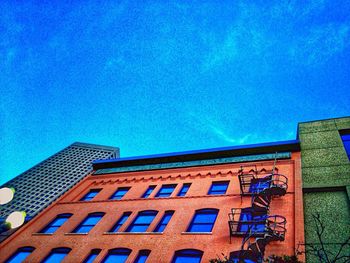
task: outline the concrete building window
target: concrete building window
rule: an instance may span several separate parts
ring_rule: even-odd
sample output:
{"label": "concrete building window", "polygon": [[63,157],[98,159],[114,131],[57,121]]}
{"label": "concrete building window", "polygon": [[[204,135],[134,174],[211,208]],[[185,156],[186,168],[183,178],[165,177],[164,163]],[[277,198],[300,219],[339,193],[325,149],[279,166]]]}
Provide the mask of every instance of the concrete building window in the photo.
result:
{"label": "concrete building window", "polygon": [[94,261],[101,251],[101,249],[92,249],[90,253],[87,258],[82,262],[84,263],[92,263]]}
{"label": "concrete building window", "polygon": [[123,196],[129,191],[130,187],[120,187],[122,188],[118,188],[115,192],[110,198],[112,200],[118,200],[122,199]]}
{"label": "concrete building window", "polygon": [[135,263],[144,263],[146,262],[149,255],[151,251],[149,250],[140,250],[138,255],[134,262]]}
{"label": "concrete building window", "polygon": [[157,186],[154,185],[149,186],[148,188],[142,196],[142,198],[148,198],[155,188]]}
{"label": "concrete building window", "polygon": [[60,248],[56,248],[52,249],[51,253],[41,262],[43,263],[58,263],[62,261],[71,250],[70,248],[62,247]]}
{"label": "concrete building window", "polygon": [[101,219],[104,215],[104,213],[99,212],[97,213],[92,213],[88,215],[80,225],[75,229],[74,229],[73,233],[88,233]]}
{"label": "concrete building window", "polygon": [[146,232],[149,226],[150,225],[157,214],[159,212],[152,210],[149,210],[145,211],[139,212],[137,216],[132,223],[127,229],[126,232]]}
{"label": "concrete building window", "polygon": [[101,190],[102,189],[91,189],[87,194],[80,199],[80,201],[89,201],[93,199]]}
{"label": "concrete building window", "polygon": [[218,195],[225,194],[227,190],[229,183],[229,181],[220,181],[218,182],[213,182],[210,189],[209,190],[208,194],[211,195]]}
{"label": "concrete building window", "polygon": [[119,248],[115,249],[110,249],[107,255],[102,262],[103,263],[122,263],[126,262],[127,259],[131,252],[131,250],[126,248]]}
{"label": "concrete building window", "polygon": [[67,221],[72,215],[73,214],[67,213],[65,214],[60,214],[44,228],[39,232],[41,233],[53,233]]}
{"label": "concrete building window", "polygon": [[164,214],[164,215],[158,224],[154,231],[155,232],[163,232],[165,229],[167,225],[171,219],[171,218],[174,213],[174,211],[166,211]]}
{"label": "concrete building window", "polygon": [[191,184],[189,183],[185,183],[187,184],[183,184],[183,185],[177,196],[185,196],[189,189]]}
{"label": "concrete building window", "polygon": [[193,249],[187,249],[183,250],[180,250],[176,251],[174,257],[172,261],[172,263],[200,263],[203,253],[202,251]]}
{"label": "concrete building window", "polygon": [[219,209],[202,209],[201,210],[197,210],[193,218],[187,231],[188,232],[211,232],[215,223]]}
{"label": "concrete building window", "polygon": [[350,160],[350,130],[344,130],[340,131],[341,138],[343,142],[344,147],[348,157]]}
{"label": "concrete building window", "polygon": [[111,232],[117,232],[120,228],[127,220],[131,214],[131,212],[125,212],[120,218],[110,231]]}
{"label": "concrete building window", "polygon": [[162,185],[161,189],[160,189],[156,195],[156,197],[167,197],[171,196],[172,193],[176,187],[176,184],[169,184],[167,185]]}
{"label": "concrete building window", "polygon": [[23,261],[36,249],[33,247],[22,247],[18,249],[17,250],[9,259],[7,259],[6,263],[18,263]]}

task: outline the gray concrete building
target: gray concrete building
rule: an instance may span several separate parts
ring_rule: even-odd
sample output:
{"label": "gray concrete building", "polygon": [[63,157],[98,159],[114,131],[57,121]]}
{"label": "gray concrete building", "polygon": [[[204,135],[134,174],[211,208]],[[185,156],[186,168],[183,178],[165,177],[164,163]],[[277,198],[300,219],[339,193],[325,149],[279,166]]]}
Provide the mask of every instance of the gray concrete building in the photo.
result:
{"label": "gray concrete building", "polygon": [[[119,158],[119,148],[113,147],[90,144],[76,142],[67,147],[28,170],[9,181],[0,187],[12,187],[16,190],[14,198],[10,203],[0,206],[0,219],[2,223],[10,213],[14,211],[25,211],[27,214],[26,221],[31,219],[86,176],[92,171],[92,162],[95,160],[115,158]],[[0,237],[0,241],[4,240],[12,231],[4,232]]]}

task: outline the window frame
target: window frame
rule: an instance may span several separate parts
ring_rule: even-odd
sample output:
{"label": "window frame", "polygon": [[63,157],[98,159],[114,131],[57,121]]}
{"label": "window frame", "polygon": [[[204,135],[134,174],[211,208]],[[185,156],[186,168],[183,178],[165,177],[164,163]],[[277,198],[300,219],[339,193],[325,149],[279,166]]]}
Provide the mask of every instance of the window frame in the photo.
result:
{"label": "window frame", "polygon": [[[101,220],[105,214],[104,212],[93,212],[95,213],[90,213],[77,225],[79,226],[76,226],[72,232],[72,233],[85,234],[89,233]],[[89,224],[87,225],[86,222],[88,220],[92,217],[95,217],[93,216],[98,216],[100,217],[97,222],[93,225]],[[93,226],[88,230],[90,231],[84,232],[79,232],[79,229],[83,228],[81,227],[86,227],[86,226]]]}
{"label": "window frame", "polygon": [[238,232],[246,233],[248,230],[253,231],[254,235],[261,235],[265,233],[266,231],[266,223],[268,215],[265,213],[258,216],[257,215],[253,216],[253,211],[251,207],[246,207],[248,208],[242,208],[237,227]]}
{"label": "window frame", "polygon": [[[173,210],[167,210],[169,211],[165,211],[162,217],[159,221],[154,230],[153,231],[153,232],[160,233],[164,232],[167,226],[171,220],[173,215],[174,215],[175,211]],[[163,227],[162,231],[159,230]]]}
{"label": "window frame", "polygon": [[266,177],[268,178],[261,178],[251,179],[251,182],[249,188],[249,193],[256,194],[257,194],[263,191],[263,189],[268,188],[270,188],[271,184],[271,177]]}
{"label": "window frame", "polygon": [[[53,218],[49,224],[48,224],[43,228],[39,231],[39,233],[48,234],[54,234],[58,229],[64,225],[73,214],[69,213],[64,213],[62,214],[58,214],[54,219]],[[57,225],[53,225],[60,219],[66,219],[62,224],[55,226]],[[51,232],[48,232],[48,228],[49,229],[55,227],[56,227],[55,231]]]}
{"label": "window frame", "polygon": [[[128,192],[131,188],[132,187],[118,187],[116,191],[109,197],[109,200],[121,200]],[[119,193],[118,195],[118,191],[125,191],[124,194],[120,195]]]}
{"label": "window frame", "polygon": [[108,259],[109,256],[116,255],[127,255],[127,257],[125,261],[123,262],[127,261],[128,258],[132,252],[132,250],[127,248],[124,248],[120,247],[122,248],[117,248],[109,249],[107,254],[106,254],[101,262],[101,263],[105,263]]}
{"label": "window frame", "polygon": [[342,129],[344,130],[339,130],[339,134],[342,142],[343,143],[343,147],[346,153],[349,160],[350,160],[350,129]]}
{"label": "window frame", "polygon": [[[171,197],[171,196],[174,192],[176,188],[177,184],[163,184],[155,196],[157,198],[164,198]],[[173,187],[172,191],[169,193],[162,193],[162,190],[166,189],[168,187]],[[167,194],[166,196],[164,195]]]}
{"label": "window frame", "polygon": [[177,258],[181,256],[181,257],[188,258],[197,258],[200,260],[197,262],[201,262],[204,252],[200,250],[194,249],[181,249],[183,250],[179,250],[175,251],[173,258],[171,262],[172,263],[176,263]]}
{"label": "window frame", "polygon": [[[213,181],[208,191],[208,195],[222,195],[226,194],[227,191],[229,186],[230,182],[229,180],[225,181]],[[216,185],[220,185],[221,184],[226,184],[226,188],[224,192],[221,190],[214,190],[213,187],[214,189]]]}
{"label": "window frame", "polygon": [[[18,262],[19,259],[17,259],[20,254],[23,253],[29,253],[21,260],[24,261],[29,255],[30,257],[31,253],[37,248],[30,246],[19,247],[15,252],[14,251],[11,255],[5,262],[6,263],[13,263]],[[14,261],[15,259],[16,259],[16,261]]]}
{"label": "window frame", "polygon": [[[94,262],[96,258],[100,253],[103,250],[101,249],[92,249],[88,255],[86,257],[83,262],[84,263]],[[92,262],[91,260],[92,257]],[[94,256],[95,254],[95,258]]]}
{"label": "window frame", "polygon": [[[154,210],[145,210],[138,212],[138,213],[134,219],[133,220],[131,224],[129,224],[129,225],[125,231],[125,232],[138,233],[142,233],[147,232],[148,229],[154,220],[158,213],[158,211]],[[152,214],[153,217],[149,224],[145,223],[136,223],[137,220],[140,220],[140,217],[144,215],[148,216],[146,215],[148,214]],[[143,226],[147,226],[145,230],[140,232],[141,231],[132,231],[132,228],[136,227],[134,226],[138,227]]]}
{"label": "window frame", "polygon": [[190,188],[192,183],[184,183],[182,186],[182,187],[178,193],[177,196],[180,197],[186,196],[187,193]]}
{"label": "window frame", "polygon": [[55,248],[51,249],[50,253],[47,255],[41,263],[46,263],[55,262],[55,263],[58,261],[48,261],[50,257],[51,257],[55,254],[57,255],[62,254],[66,255],[58,262],[60,262],[65,259],[66,256],[70,253],[72,249],[67,247],[57,247],[59,248]]}
{"label": "window frame", "polygon": [[[84,196],[79,199],[79,201],[90,201],[94,199],[100,192],[103,189],[99,188],[95,188],[93,189],[89,189],[89,193],[88,191]],[[95,195],[90,198],[90,197],[87,196],[92,193],[96,193]]]}
{"label": "window frame", "polygon": [[[212,233],[214,226],[220,210],[215,208],[206,208],[202,209],[196,210],[188,227],[186,232],[191,233]],[[207,214],[215,214],[212,212],[216,212],[216,214],[215,218],[212,223],[210,221],[209,223],[195,222],[197,216],[199,216]],[[192,228],[197,225],[211,225],[211,227],[210,231],[193,231]]]}
{"label": "window frame", "polygon": [[148,187],[141,197],[142,198],[150,198],[148,197],[152,194],[156,187],[156,185],[149,185]]}
{"label": "window frame", "polygon": [[119,218],[117,221],[110,230],[109,232],[114,233],[118,232],[122,226],[126,223],[132,213],[133,212],[127,211],[129,212],[124,212]]}
{"label": "window frame", "polygon": [[[136,263],[142,263],[147,262],[149,256],[151,252],[151,250],[143,249],[145,250],[140,250],[137,256],[133,262]],[[146,259],[144,261],[140,261],[142,256],[146,256]]]}

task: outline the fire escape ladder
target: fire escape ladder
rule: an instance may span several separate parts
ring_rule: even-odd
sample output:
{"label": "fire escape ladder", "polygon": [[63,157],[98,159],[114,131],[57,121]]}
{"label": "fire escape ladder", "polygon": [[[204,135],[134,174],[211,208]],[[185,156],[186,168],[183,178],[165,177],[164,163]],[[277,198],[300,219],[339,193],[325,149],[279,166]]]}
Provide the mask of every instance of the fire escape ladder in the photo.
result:
{"label": "fire escape ladder", "polygon": [[[282,196],[286,194],[288,186],[288,181],[287,177],[281,174],[273,173],[277,170],[275,168],[276,160],[271,174],[259,177],[258,173],[251,173],[251,169],[247,174],[241,169],[238,176],[241,186],[241,196],[248,195],[252,196],[251,208],[239,208],[233,209],[229,215],[230,237],[230,244],[232,236],[243,235],[241,250],[230,252],[230,260],[241,260],[238,262],[262,262],[264,255],[266,246],[271,242],[276,241],[284,241],[286,230],[286,218],[279,215],[268,215],[271,201],[273,196]],[[250,210],[249,217],[245,213]]]}

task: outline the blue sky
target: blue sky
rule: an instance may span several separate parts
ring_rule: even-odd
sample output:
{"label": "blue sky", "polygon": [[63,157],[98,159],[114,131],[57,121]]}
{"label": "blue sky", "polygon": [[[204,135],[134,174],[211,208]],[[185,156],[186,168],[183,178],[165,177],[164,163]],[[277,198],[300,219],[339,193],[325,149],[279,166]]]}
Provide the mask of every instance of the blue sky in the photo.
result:
{"label": "blue sky", "polygon": [[350,73],[350,1],[238,1],[103,1],[45,1],[4,1],[0,1],[0,184],[8,180],[75,141],[119,146],[122,157],[282,140],[295,139],[297,122],[350,115]]}

